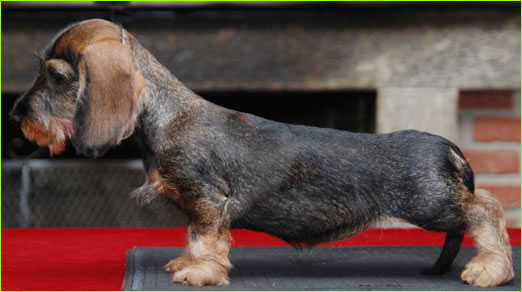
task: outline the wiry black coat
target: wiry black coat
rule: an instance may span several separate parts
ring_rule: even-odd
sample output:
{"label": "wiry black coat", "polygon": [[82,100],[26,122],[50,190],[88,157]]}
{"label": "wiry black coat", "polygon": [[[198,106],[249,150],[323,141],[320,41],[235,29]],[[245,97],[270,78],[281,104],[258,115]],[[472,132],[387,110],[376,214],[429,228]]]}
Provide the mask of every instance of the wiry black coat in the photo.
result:
{"label": "wiry black coat", "polygon": [[[145,60],[155,59],[133,39],[129,43],[140,48],[133,50],[139,68],[152,83],[146,89],[153,98],[144,108],[137,130],[142,138],[146,167],[156,168],[179,189],[187,201],[194,200],[191,196],[203,196],[212,201],[232,228],[245,228],[269,233],[295,245],[310,245],[353,235],[384,218],[399,218],[429,230],[448,232],[446,245],[437,264],[429,272],[440,273],[449,266],[458,252],[466,226],[462,213],[464,204],[460,191],[474,191],[472,170],[458,147],[446,139],[438,136],[412,130],[386,134],[365,134],[275,122],[249,114],[225,109],[202,99],[187,88],[158,63],[159,70],[146,70],[151,67]],[[194,219],[202,214],[184,209]]]}
{"label": "wiry black coat", "polygon": [[182,126],[190,130],[171,129],[171,146],[157,154],[158,167],[184,192],[191,193],[194,186],[212,191],[208,193],[230,219],[232,227],[252,229],[269,233],[295,244],[301,243],[312,244],[336,239],[356,233],[378,220],[387,217],[397,217],[431,230],[440,231],[455,231],[462,230],[464,222],[460,214],[461,202],[457,195],[464,179],[469,189],[473,190],[472,173],[467,165],[463,172],[451,154],[452,150],[461,155],[457,147],[446,139],[433,135],[416,131],[405,131],[381,135],[352,133],[344,131],[278,123],[248,114],[227,110],[208,103],[198,115]]}

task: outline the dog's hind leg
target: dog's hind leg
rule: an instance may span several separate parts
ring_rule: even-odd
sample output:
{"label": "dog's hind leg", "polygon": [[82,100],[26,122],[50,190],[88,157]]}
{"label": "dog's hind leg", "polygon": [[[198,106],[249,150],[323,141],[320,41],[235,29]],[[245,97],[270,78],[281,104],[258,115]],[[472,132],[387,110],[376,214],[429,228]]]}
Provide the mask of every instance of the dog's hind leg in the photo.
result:
{"label": "dog's hind leg", "polygon": [[493,197],[489,191],[480,189],[476,189],[474,194],[470,193],[465,195],[467,203],[464,207],[464,215],[467,222],[467,232],[473,237],[477,250],[477,254],[465,267],[461,275],[462,280],[473,286],[490,287],[499,285],[514,279],[514,274],[512,262],[512,254],[508,235],[506,229],[502,205]]}

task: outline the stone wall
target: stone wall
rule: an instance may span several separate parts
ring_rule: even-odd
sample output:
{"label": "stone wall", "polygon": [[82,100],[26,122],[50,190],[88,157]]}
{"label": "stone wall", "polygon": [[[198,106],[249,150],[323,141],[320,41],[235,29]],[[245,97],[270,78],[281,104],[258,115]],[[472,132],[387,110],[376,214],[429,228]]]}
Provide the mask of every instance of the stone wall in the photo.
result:
{"label": "stone wall", "polygon": [[[503,5],[476,5],[469,7],[434,5],[426,7],[334,7],[325,5],[317,8],[259,9],[206,9],[187,11],[165,9],[161,11],[121,9],[114,13],[114,21],[121,24],[131,33],[185,84],[196,91],[267,90],[363,90],[387,87],[420,87],[486,89],[520,88],[520,8]],[[2,55],[4,62],[2,73],[2,90],[7,93],[23,92],[31,82],[38,64],[37,57],[31,58],[34,51],[40,51],[55,33],[72,22],[93,18],[107,18],[108,11],[99,9],[71,9],[64,12],[57,9],[37,10],[11,9],[2,12]]]}

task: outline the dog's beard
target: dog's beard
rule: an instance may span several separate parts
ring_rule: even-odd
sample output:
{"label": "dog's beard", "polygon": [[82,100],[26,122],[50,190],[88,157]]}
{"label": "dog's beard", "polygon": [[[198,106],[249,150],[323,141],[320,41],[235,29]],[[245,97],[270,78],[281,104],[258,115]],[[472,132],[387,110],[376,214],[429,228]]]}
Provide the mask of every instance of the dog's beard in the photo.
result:
{"label": "dog's beard", "polygon": [[29,140],[36,142],[39,146],[43,147],[47,146],[52,157],[65,151],[66,147],[66,140],[70,138],[72,134],[72,124],[68,121],[60,118],[52,117],[45,123],[33,118],[25,118],[22,122],[22,131],[25,137]]}

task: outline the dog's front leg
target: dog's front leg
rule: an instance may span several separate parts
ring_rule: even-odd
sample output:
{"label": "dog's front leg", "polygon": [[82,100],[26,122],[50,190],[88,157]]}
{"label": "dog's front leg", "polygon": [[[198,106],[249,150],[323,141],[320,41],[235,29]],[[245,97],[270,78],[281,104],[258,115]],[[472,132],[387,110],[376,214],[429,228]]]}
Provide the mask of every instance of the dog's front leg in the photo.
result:
{"label": "dog's front leg", "polygon": [[214,221],[209,218],[210,214],[205,214],[202,219],[197,219],[190,224],[187,239],[187,244],[184,253],[181,257],[171,260],[165,267],[166,270],[173,273],[173,281],[181,284],[197,286],[212,285],[225,285],[229,284],[229,271],[232,266],[228,257],[231,238],[228,224],[221,223],[220,220]]}

